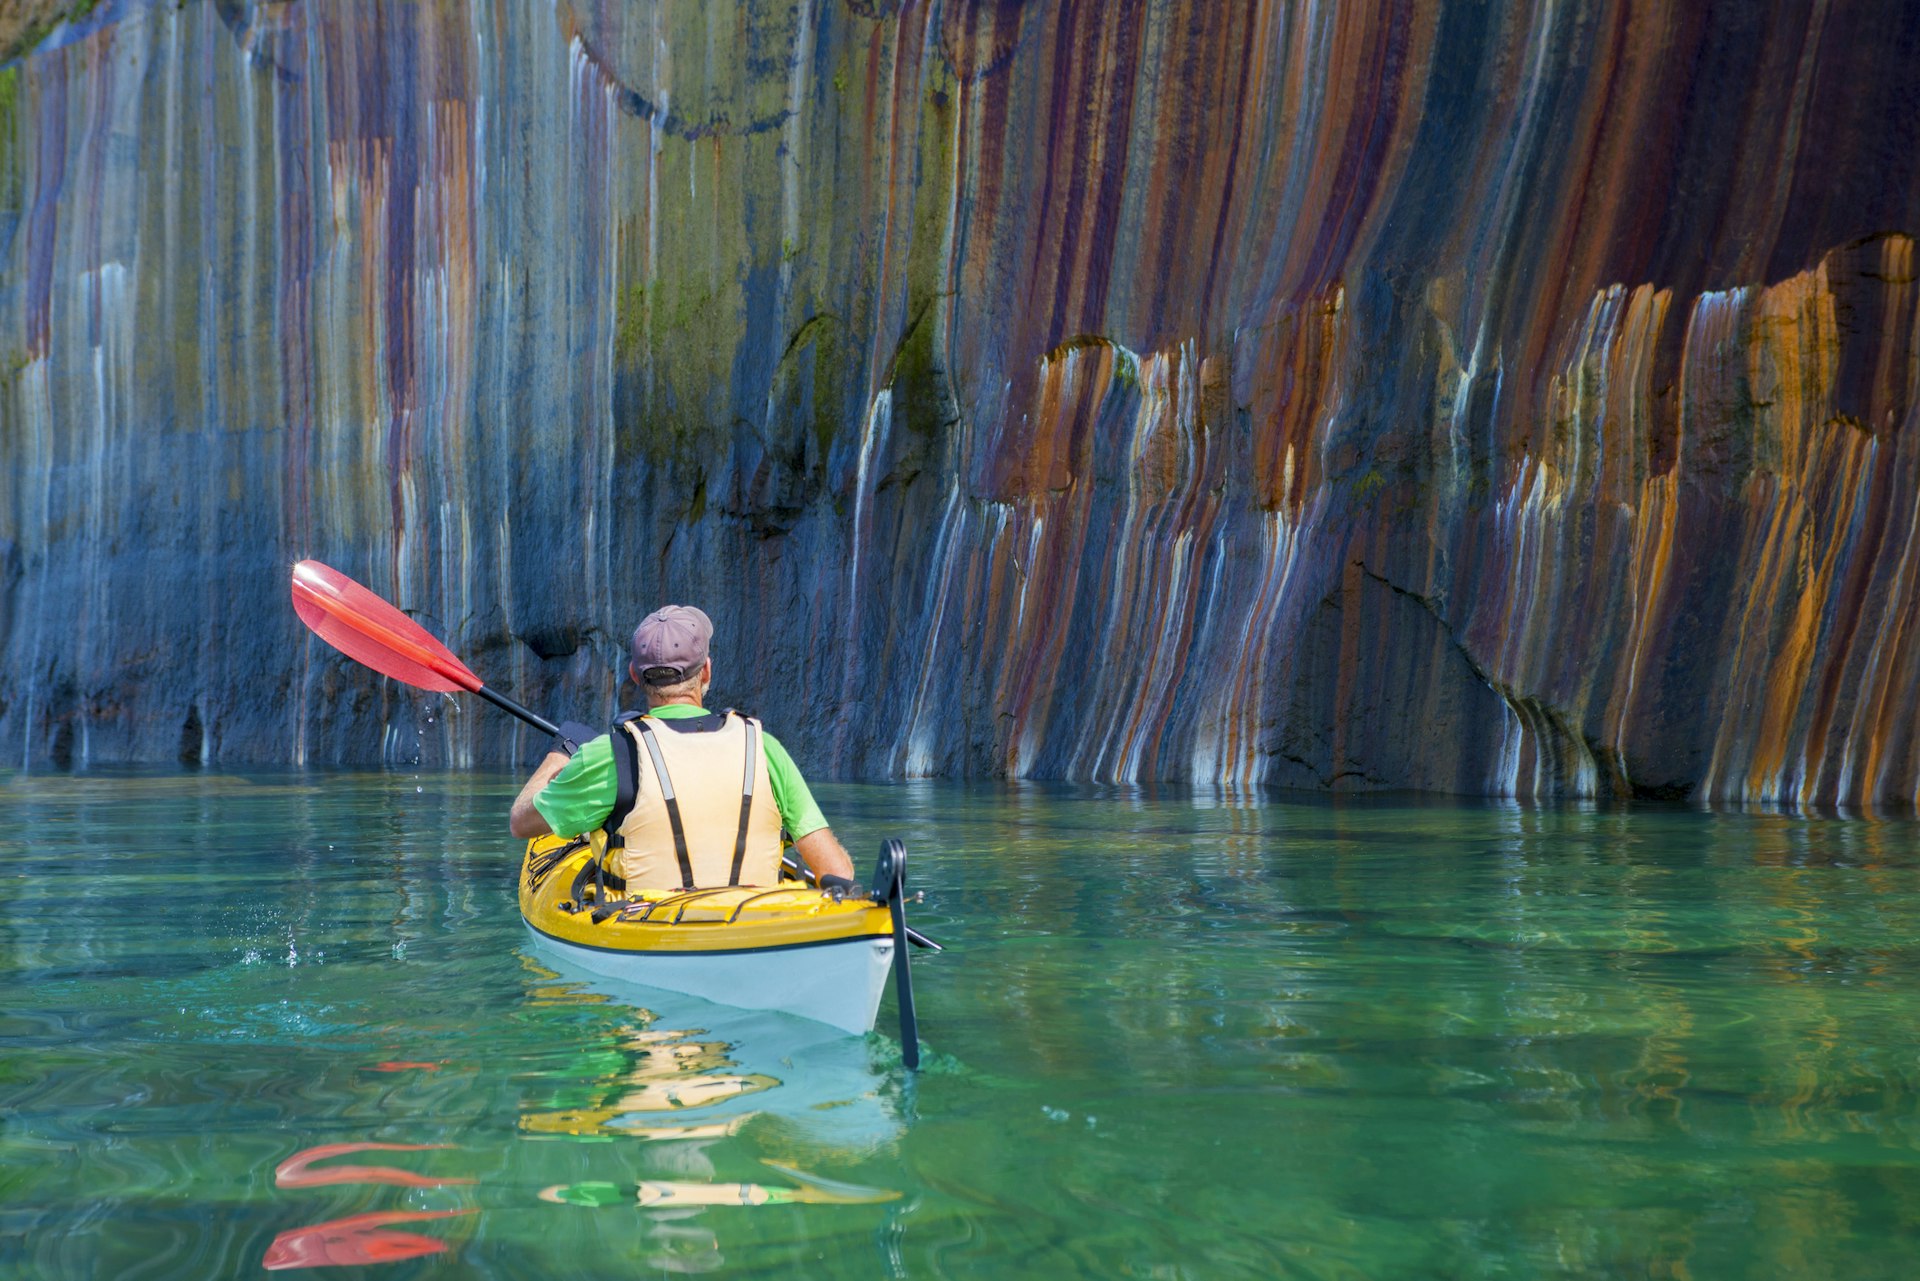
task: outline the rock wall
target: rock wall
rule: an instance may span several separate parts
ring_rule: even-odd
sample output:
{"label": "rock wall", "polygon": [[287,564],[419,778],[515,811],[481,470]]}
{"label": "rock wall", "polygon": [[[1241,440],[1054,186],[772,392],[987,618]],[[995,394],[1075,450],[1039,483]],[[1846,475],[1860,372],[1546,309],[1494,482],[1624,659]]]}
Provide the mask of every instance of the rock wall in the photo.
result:
{"label": "rock wall", "polygon": [[1920,684],[1913,233],[1920,221],[1920,29],[1901,0],[1706,3],[868,0],[319,4],[108,0],[0,75],[0,761],[31,768],[127,761],[525,763],[537,745],[493,712],[388,685],[310,641],[286,604],[290,563],[320,557],[414,611],[489,680],[557,716],[599,717],[635,693],[620,683],[624,634],[654,603],[692,600],[717,619],[718,700],[759,710],[816,774],[955,774],[1912,804],[1920,790],[1911,708]]}

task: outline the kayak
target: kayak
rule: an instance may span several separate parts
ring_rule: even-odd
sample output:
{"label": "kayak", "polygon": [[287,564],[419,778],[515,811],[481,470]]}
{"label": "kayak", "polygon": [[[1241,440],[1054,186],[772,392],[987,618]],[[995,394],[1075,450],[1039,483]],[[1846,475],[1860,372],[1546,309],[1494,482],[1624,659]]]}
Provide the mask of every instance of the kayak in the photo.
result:
{"label": "kayak", "polygon": [[778,1010],[858,1035],[871,1031],[895,956],[895,927],[888,904],[863,896],[835,897],[795,881],[775,887],[729,887],[632,893],[609,886],[604,903],[592,846],[584,840],[545,836],[528,843],[519,883],[519,909],[538,946],[578,968],[613,979],[747,1009]]}

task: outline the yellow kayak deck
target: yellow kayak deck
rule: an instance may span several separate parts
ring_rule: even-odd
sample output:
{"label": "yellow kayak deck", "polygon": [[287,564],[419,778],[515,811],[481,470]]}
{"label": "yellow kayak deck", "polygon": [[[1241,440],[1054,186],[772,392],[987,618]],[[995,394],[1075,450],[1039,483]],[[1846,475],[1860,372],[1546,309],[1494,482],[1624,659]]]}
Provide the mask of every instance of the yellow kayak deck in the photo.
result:
{"label": "yellow kayak deck", "polygon": [[861,896],[837,901],[824,892],[791,881],[775,887],[740,886],[675,890],[611,891],[605,904],[595,903],[596,883],[590,874],[579,888],[581,907],[575,908],[576,884],[596,852],[594,845],[549,835],[528,843],[519,882],[519,908],[531,928],[555,940],[597,950],[684,955],[768,951],[892,936],[890,910]]}

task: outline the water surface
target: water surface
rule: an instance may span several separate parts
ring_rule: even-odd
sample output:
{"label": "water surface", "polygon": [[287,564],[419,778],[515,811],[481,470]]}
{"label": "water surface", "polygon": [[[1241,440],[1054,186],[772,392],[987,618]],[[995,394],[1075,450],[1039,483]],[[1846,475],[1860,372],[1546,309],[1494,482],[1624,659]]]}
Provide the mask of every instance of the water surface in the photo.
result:
{"label": "water surface", "polygon": [[1299,1277],[1909,1277],[1920,1207],[1920,1004],[1914,986],[1920,879],[1913,821],[1662,809],[1562,809],[933,784],[821,787],[823,805],[864,866],[883,835],[904,836],[925,901],[915,920],[950,949],[916,966],[928,1070],[902,1073],[889,996],[874,1037],[842,1039],[804,1022],[584,983],[530,947],[513,904],[517,853],[501,833],[512,780],[461,775],[14,775],[0,800],[0,1276],[254,1277],[265,1267],[384,1277],[880,1276]]}

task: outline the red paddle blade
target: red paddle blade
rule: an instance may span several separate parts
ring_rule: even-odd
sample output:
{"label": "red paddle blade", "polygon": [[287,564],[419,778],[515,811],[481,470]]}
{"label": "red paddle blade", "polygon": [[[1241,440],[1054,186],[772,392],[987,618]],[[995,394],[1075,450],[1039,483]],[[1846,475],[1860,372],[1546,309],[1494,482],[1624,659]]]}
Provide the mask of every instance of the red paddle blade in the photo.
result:
{"label": "red paddle blade", "polygon": [[295,566],[292,577],[292,597],[295,610],[303,622],[326,642],[353,659],[393,679],[428,691],[478,690],[483,683],[432,635],[388,602],[345,575],[317,561],[305,560]]}

